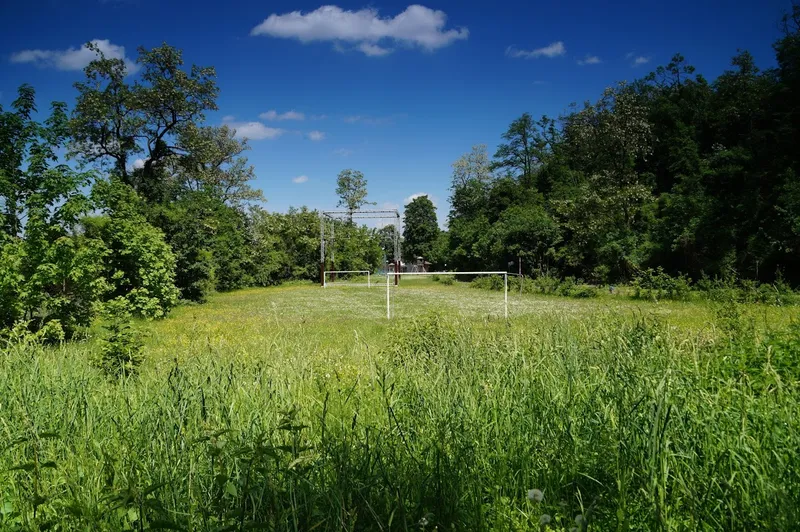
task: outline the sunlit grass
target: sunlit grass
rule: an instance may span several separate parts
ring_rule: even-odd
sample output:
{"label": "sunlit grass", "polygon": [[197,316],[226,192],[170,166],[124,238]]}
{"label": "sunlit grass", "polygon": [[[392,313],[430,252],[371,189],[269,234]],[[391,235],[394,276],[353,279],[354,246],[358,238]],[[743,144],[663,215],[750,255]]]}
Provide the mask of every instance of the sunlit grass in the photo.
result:
{"label": "sunlit grass", "polygon": [[[138,378],[110,382],[90,362],[97,348],[92,342],[54,348],[21,348],[0,357],[0,433],[6,443],[0,454],[0,529],[143,530],[169,526],[190,530],[237,530],[258,527],[270,530],[505,530],[568,529],[588,523],[589,529],[792,529],[800,516],[800,450],[797,368],[790,349],[765,342],[799,315],[795,307],[734,306],[728,309],[704,303],[648,303],[607,294],[588,300],[509,294],[509,322],[503,320],[503,293],[472,289],[463,282],[448,287],[425,279],[404,280],[399,288],[390,287],[393,320],[386,320],[386,286],[322,288],[309,283],[215,295],[206,305],[180,307],[165,321],[136,324],[146,336],[145,360]],[[539,489],[542,501],[527,495]]]}

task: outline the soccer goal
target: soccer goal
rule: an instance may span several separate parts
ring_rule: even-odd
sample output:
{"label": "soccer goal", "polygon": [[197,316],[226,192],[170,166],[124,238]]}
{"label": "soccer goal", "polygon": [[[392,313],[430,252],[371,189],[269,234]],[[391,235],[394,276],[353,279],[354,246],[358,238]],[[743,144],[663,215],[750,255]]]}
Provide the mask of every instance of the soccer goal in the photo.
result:
{"label": "soccer goal", "polygon": [[[392,319],[392,291],[400,288],[393,288],[392,284],[390,281],[392,276],[424,277],[434,276],[446,277],[457,276],[466,276],[470,277],[483,276],[497,276],[502,278],[503,286],[503,302],[502,306],[504,319],[508,319],[508,272],[502,271],[480,271],[468,272],[449,271],[445,272],[388,272],[386,275],[385,285],[386,291],[386,315],[387,319]],[[480,294],[476,294],[476,301],[481,299]]]}
{"label": "soccer goal", "polygon": [[370,270],[325,270],[323,273],[323,288],[330,286],[357,286],[370,288],[372,286]]}
{"label": "soccer goal", "polygon": [[[387,238],[391,241],[384,243],[385,263],[387,271],[397,272],[401,269],[400,264],[401,247],[400,240],[401,220],[399,211],[395,209],[386,209],[382,210],[325,210],[320,212],[320,283],[322,287],[350,285],[372,286],[372,272],[360,269],[341,269],[348,266],[358,268],[362,264],[343,264],[337,263],[336,252],[336,236],[338,226],[340,233],[357,221],[371,221],[383,227],[392,227]],[[399,283],[399,276],[394,276],[395,283]]]}

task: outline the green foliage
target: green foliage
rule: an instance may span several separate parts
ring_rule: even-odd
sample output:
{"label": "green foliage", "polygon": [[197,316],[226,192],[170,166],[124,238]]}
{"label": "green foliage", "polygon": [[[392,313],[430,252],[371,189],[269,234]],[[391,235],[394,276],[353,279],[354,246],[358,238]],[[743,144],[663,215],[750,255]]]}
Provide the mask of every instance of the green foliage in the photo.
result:
{"label": "green foliage", "polygon": [[656,301],[664,299],[673,300],[687,300],[690,294],[692,280],[683,275],[673,277],[664,272],[663,268],[659,267],[655,269],[648,268],[637,273],[631,283],[633,290],[633,297],[639,299],[644,299]]}
{"label": "green foliage", "polygon": [[[742,51],[731,60],[731,68],[712,82],[706,81],[680,54],[639,81],[608,88],[598,101],[575,107],[560,120],[561,128],[545,117],[537,123],[527,112],[511,123],[491,163],[479,147],[454,163],[449,224],[449,259],[457,269],[502,269],[520,256],[526,274],[550,269],[603,284],[630,281],[642,271],[659,267],[669,276],[719,277],[732,268],[763,286],[775,280],[773,272],[781,268],[794,286],[799,282],[800,198],[797,176],[800,171],[798,105],[800,90],[800,18],[796,5],[784,19],[784,34],[775,44],[778,68],[760,72],[750,54]],[[642,288],[643,297],[674,297],[648,293],[660,288]],[[770,290],[758,288],[766,299]]]}
{"label": "green foliage", "polygon": [[118,180],[97,182],[91,196],[106,216],[98,220],[87,220],[85,226],[86,234],[103,241],[108,250],[105,265],[108,279],[112,286],[111,296],[127,298],[135,315],[148,318],[161,318],[177,304],[179,292],[175,286],[175,257],[162,232],[151,225],[140,212],[140,200],[133,189]]}
{"label": "green foliage", "polygon": [[[182,51],[166,44],[149,50],[139,47],[137,61],[142,70],[136,83],[127,82],[127,67],[123,58],[106,58],[94,44],[88,42],[87,47],[100,55],[84,69],[86,80],[75,84],[78,95],[70,125],[73,140],[71,152],[89,163],[110,162],[116,175],[149,201],[161,201],[170,193],[171,183],[164,170],[174,157],[192,147],[194,124],[203,120],[205,111],[218,109],[215,102],[218,91],[213,68],[193,66],[188,73],[183,67]],[[134,156],[143,154],[143,167],[131,172]],[[200,150],[193,149],[194,159],[204,163],[209,159],[200,156]]]}
{"label": "green foliage", "polygon": [[143,345],[138,333],[133,327],[131,316],[133,308],[127,299],[121,297],[105,303],[103,311],[103,326],[105,333],[100,341],[100,353],[96,363],[101,370],[108,376],[116,378],[123,378],[135,376],[143,359],[142,349]]}
{"label": "green foliage", "polygon": [[35,109],[33,88],[22,86],[11,112],[0,112],[0,137],[6,142],[0,162],[0,201],[4,208],[4,226],[0,241],[0,330],[23,320],[36,330],[55,320],[68,336],[91,322],[94,306],[108,290],[108,285],[102,275],[102,263],[107,251],[101,242],[75,234],[78,218],[90,209],[89,201],[81,192],[91,179],[91,174],[77,172],[60,162],[56,152],[65,143],[67,127],[65,104],[53,103],[51,116],[43,123],[37,123],[31,117]]}
{"label": "green foliage", "polygon": [[[410,318],[387,323],[378,319],[382,294],[294,286],[216,295],[207,306],[181,309],[166,320],[143,324],[154,333],[135,379],[109,379],[94,367],[89,356],[99,346],[80,342],[46,350],[36,341],[4,351],[0,359],[0,391],[4,437],[0,528],[11,530],[249,529],[292,530],[538,530],[547,514],[549,530],[683,529],[792,530],[800,507],[800,417],[796,363],[798,332],[781,310],[768,308],[768,330],[758,324],[762,309],[744,305],[729,313],[732,326],[705,322],[709,303],[671,305],[664,322],[634,312],[648,304],[621,299],[607,312],[605,303],[537,299],[507,321],[483,319],[483,308],[469,308],[468,301],[498,296],[459,286],[422,291],[397,310]],[[336,303],[352,311],[331,313]]]}
{"label": "green foliage", "polygon": [[417,256],[429,261],[434,249],[439,232],[435,206],[427,196],[415,197],[405,208],[404,218],[403,245],[402,249],[404,258],[407,262],[416,262]]}
{"label": "green foliage", "polygon": [[365,205],[374,205],[375,203],[366,201],[367,193],[367,182],[362,172],[350,169],[341,170],[337,178],[337,184],[336,193],[340,198],[338,205],[346,208],[350,213],[358,210]]}
{"label": "green foliage", "polygon": [[305,207],[301,209],[291,209],[285,214],[268,212],[259,208],[253,208],[249,215],[253,241],[253,281],[260,286],[269,286],[293,279],[319,280],[319,217],[317,211],[310,211]]}

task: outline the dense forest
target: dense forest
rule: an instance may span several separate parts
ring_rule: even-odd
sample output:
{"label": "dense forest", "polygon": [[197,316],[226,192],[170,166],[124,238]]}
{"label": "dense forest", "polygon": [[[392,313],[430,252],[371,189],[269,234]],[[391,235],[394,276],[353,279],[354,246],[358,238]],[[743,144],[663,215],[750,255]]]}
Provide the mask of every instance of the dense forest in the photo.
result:
{"label": "dense forest", "polygon": [[[733,57],[730,68],[710,83],[680,55],[642,79],[608,88],[597,101],[576,106],[558,119],[523,114],[510,125],[492,157],[485,146],[476,146],[453,164],[451,206],[446,231],[439,232],[431,202],[423,197],[406,206],[405,259],[422,255],[440,269],[520,269],[527,275],[575,276],[594,283],[625,282],[647,268],[661,267],[668,274],[800,283],[800,6],[783,19],[783,35],[774,45],[777,67],[760,71],[747,51]],[[249,144],[228,127],[207,125],[205,113],[216,110],[218,90],[214,68],[184,65],[181,51],[167,45],[138,52],[141,71],[132,82],[123,60],[99,56],[86,69],[72,106],[53,102],[47,119],[39,120],[34,88],[23,84],[10,108],[0,110],[0,330],[21,322],[61,337],[89,325],[108,300],[122,302],[133,315],[161,317],[181,300],[202,302],[211,291],[276,284],[291,279],[317,279],[319,269],[319,214],[304,207],[277,214],[261,207],[262,192],[250,187],[256,173],[245,157]],[[343,269],[379,268],[384,263],[391,238],[386,229],[374,229],[343,221],[337,229],[336,267]],[[366,204],[366,178],[348,169],[340,174],[338,194],[347,208]]]}

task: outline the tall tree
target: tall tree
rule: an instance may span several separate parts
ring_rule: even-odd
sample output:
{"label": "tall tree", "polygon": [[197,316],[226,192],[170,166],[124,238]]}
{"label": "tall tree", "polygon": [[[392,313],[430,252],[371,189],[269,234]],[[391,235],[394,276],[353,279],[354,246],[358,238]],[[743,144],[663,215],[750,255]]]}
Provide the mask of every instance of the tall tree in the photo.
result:
{"label": "tall tree", "polygon": [[[126,79],[128,74],[124,60],[105,57],[95,45],[90,43],[86,46],[99,56],[85,68],[86,80],[75,84],[78,96],[71,123],[73,138],[72,153],[89,163],[110,161],[117,175],[149,199],[161,199],[163,174],[158,170],[170,157],[187,153],[188,147],[183,143],[181,134],[188,126],[203,120],[205,111],[218,109],[215,102],[218,92],[214,68],[193,66],[186,73],[181,51],[166,44],[149,50],[140,47],[137,61],[142,67],[141,80],[130,84]],[[133,157],[142,154],[141,171],[133,172]]]}
{"label": "tall tree", "polygon": [[403,247],[403,254],[406,261],[414,262],[417,257],[430,258],[439,232],[435,206],[427,195],[415,197],[405,208],[404,218]]}
{"label": "tall tree", "polygon": [[87,326],[92,316],[93,306],[106,291],[107,285],[102,275],[102,261],[106,251],[101,242],[77,235],[75,229],[81,216],[90,210],[88,198],[82,192],[92,178],[91,174],[77,171],[64,164],[59,164],[58,151],[66,142],[67,126],[66,104],[58,102],[53,104],[51,116],[41,124],[32,119],[35,108],[35,94],[33,88],[23,84],[10,112],[0,111],[0,139],[3,143],[0,158],[0,199],[5,211],[4,234],[0,232],[0,328],[11,325],[15,320],[26,319],[35,329],[56,319],[68,334],[77,326]]}
{"label": "tall tree", "polygon": [[340,199],[337,206],[343,206],[351,215],[365,205],[375,205],[375,203],[366,200],[367,194],[367,182],[362,172],[350,169],[345,169],[340,172],[337,178],[337,184],[336,193]]}

